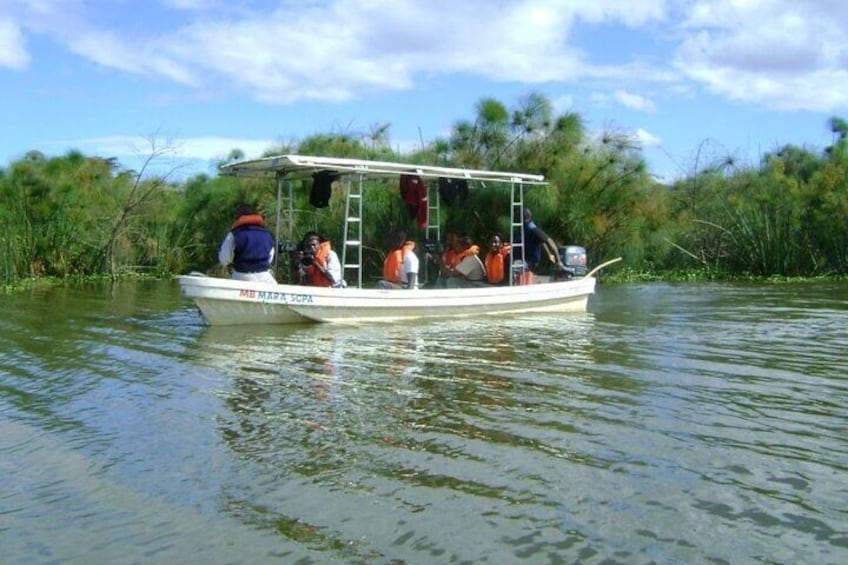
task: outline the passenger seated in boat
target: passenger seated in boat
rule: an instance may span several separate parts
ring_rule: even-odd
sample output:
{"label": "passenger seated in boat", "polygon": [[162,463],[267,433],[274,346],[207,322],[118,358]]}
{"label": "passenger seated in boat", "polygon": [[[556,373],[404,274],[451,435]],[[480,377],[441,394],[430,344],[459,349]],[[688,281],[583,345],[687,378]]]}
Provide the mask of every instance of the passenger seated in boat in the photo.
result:
{"label": "passenger seated in boat", "polygon": [[397,230],[390,233],[387,241],[389,250],[383,266],[383,279],[378,282],[378,287],[386,289],[416,289],[419,266],[419,260],[414,251],[415,243],[407,239],[405,231]]}
{"label": "passenger seated in boat", "polygon": [[446,288],[461,288],[476,287],[485,284],[485,276],[486,274],[484,266],[478,255],[479,251],[479,247],[473,243],[470,237],[464,235],[459,238],[457,247],[459,251],[458,255],[459,261],[455,268],[449,269],[446,284]]}
{"label": "passenger seated in boat", "polygon": [[440,255],[432,255],[431,257],[439,270],[437,278],[433,286],[435,288],[446,288],[446,282],[449,277],[450,270],[455,268],[459,262],[459,252],[461,251],[458,247],[458,235],[454,232],[448,232],[445,237],[444,250]]}
{"label": "passenger seated in boat", "polygon": [[301,283],[311,286],[334,287],[340,287],[345,286],[341,271],[341,265],[336,252],[332,250],[330,242],[322,238],[315,232],[308,232],[303,239],[302,251],[298,251],[299,275]]}
{"label": "passenger seated in boat", "polygon": [[275,246],[273,237],[265,226],[264,218],[258,213],[254,207],[246,204],[241,204],[235,210],[235,220],[220,247],[218,255],[219,263],[225,267],[232,265],[233,270],[231,274],[232,279],[266,282],[277,284],[269,269],[274,257]]}
{"label": "passenger seated in boat", "polygon": [[511,248],[509,244],[504,243],[500,234],[493,234],[490,239],[489,250],[485,257],[485,261],[486,281],[492,285],[503,285],[509,283],[509,274],[511,271],[511,259],[510,254]]}

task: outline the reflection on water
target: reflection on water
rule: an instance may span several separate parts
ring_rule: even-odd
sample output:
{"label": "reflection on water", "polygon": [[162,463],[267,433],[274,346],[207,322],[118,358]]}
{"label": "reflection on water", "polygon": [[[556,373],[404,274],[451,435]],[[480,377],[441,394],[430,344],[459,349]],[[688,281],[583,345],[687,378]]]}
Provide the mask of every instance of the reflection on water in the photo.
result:
{"label": "reflection on water", "polygon": [[843,359],[848,337],[848,285],[640,285],[600,288],[588,314],[392,325],[208,328],[170,285],[159,283],[120,289],[60,289],[2,299],[5,316],[0,327],[0,562],[239,562],[366,563],[535,562],[539,563],[844,562],[848,559],[848,532],[845,527],[848,391]]}
{"label": "reflection on water", "polygon": [[[348,327],[311,326],[292,328],[206,328],[190,355],[193,362],[233,375],[233,387],[221,395],[230,412],[218,421],[222,437],[235,453],[259,466],[259,474],[275,476],[275,489],[263,483],[223,497],[225,508],[240,520],[274,529],[294,540],[326,549],[345,548],[345,557],[369,561],[382,555],[372,546],[397,545],[396,553],[414,561],[422,546],[435,556],[468,554],[464,540],[453,535],[456,522],[446,524],[443,516],[457,514],[471,534],[479,512],[489,516],[480,531],[514,520],[512,506],[524,504],[539,496],[511,491],[508,485],[529,476],[538,478],[542,468],[531,470],[533,461],[572,456],[546,439],[548,427],[570,428],[556,422],[554,413],[560,411],[557,383],[575,364],[592,364],[592,314],[565,318],[518,318],[508,325],[463,321],[421,326],[407,325]],[[448,496],[433,496],[434,492],[454,493]]]}

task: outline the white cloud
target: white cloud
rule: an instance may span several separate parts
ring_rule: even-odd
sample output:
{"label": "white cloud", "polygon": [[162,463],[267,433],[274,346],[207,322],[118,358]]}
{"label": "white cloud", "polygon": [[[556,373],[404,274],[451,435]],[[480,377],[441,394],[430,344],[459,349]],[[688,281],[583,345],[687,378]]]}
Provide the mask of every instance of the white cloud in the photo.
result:
{"label": "white cloud", "polygon": [[199,11],[204,10],[208,10],[216,6],[217,2],[213,0],[161,0],[161,2],[164,6],[173,8],[179,10]]}
{"label": "white cloud", "polygon": [[69,42],[69,46],[72,51],[100,65],[138,74],[146,74],[166,77],[176,82],[188,85],[196,85],[197,81],[193,75],[186,67],[170,57],[161,53],[159,49],[131,43],[114,33],[90,32],[77,36]]}
{"label": "white cloud", "polygon": [[552,100],[552,106],[556,114],[561,114],[567,112],[572,111],[574,107],[574,100],[572,96],[567,95],[563,95],[556,98]]}
{"label": "white cloud", "polygon": [[556,0],[506,0],[495,5],[488,0],[431,0],[372,0],[366,3],[356,0],[279,4],[274,8],[209,0],[161,0],[159,5],[193,21],[144,36],[135,28],[130,35],[121,30],[97,28],[77,3],[41,1],[39,10],[28,13],[32,29],[62,41],[74,52],[101,65],[136,74],[156,75],[187,85],[236,85],[264,101],[289,102],[302,99],[347,100],[371,92],[410,89],[421,75],[460,73],[501,81],[537,83],[578,79],[586,75],[614,72],[613,68],[593,68],[582,51],[569,45],[569,36],[576,21],[636,25],[661,18],[665,0],[608,0],[564,5]]}
{"label": "white cloud", "polygon": [[616,127],[613,125],[608,125],[603,128],[588,129],[586,132],[586,139],[590,145],[599,146],[597,147],[605,146],[615,148],[650,149],[657,148],[662,146],[662,140],[657,136],[642,128],[638,128],[634,131]]}
{"label": "white cloud", "polygon": [[666,16],[668,9],[668,0],[596,0],[592,2],[573,2],[577,5],[565,9],[573,9],[580,18],[592,23],[603,23],[611,21],[622,21],[626,26],[635,27],[661,20]]}
{"label": "white cloud", "polygon": [[156,151],[170,158],[208,160],[216,160],[227,156],[233,148],[242,150],[247,158],[258,158],[263,153],[278,143],[272,140],[262,140],[242,138],[210,137],[178,138],[141,136],[106,136],[100,137],[56,141],[51,144],[63,148],[72,147],[84,152],[105,157],[117,157],[122,160],[126,157],[146,158]]}
{"label": "white cloud", "polygon": [[239,138],[211,137],[182,139],[178,142],[179,146],[178,155],[191,158],[202,159],[213,159],[228,155],[232,149],[240,149],[244,154],[246,158],[258,158],[266,151],[279,143],[272,140],[262,140]]}
{"label": "white cloud", "polygon": [[[12,1],[13,16],[0,25],[0,65],[20,68],[27,63],[23,40],[26,33],[42,33],[101,66],[130,73],[158,77],[197,89],[238,89],[259,100],[284,103],[300,100],[345,101],[377,92],[411,89],[425,77],[463,76],[532,84],[569,83],[609,89],[611,84],[664,83],[667,92],[695,84],[727,98],[779,109],[833,110],[848,107],[848,2],[837,0],[798,1],[794,0],[596,0],[592,2],[564,2],[560,0],[426,0],[327,0],[304,2],[265,3],[212,0],[160,0],[157,10],[165,10],[155,33],[143,27],[126,30],[104,27],[91,14],[97,5],[79,0]],[[607,33],[618,28],[651,34],[646,44],[674,54],[669,58],[637,51],[597,64],[573,37],[576,26],[602,26]],[[653,102],[622,88],[614,97],[618,103],[642,111],[653,111]]]}
{"label": "white cloud", "polygon": [[626,107],[640,111],[651,112],[655,111],[655,105],[645,97],[628,92],[628,91],[619,89],[614,92],[612,96],[618,103]]}
{"label": "white cloud", "polygon": [[662,142],[660,138],[641,128],[638,128],[635,132],[634,136],[637,141],[641,147],[645,148],[650,147],[656,147],[662,145]]}
{"label": "white cloud", "polygon": [[599,106],[604,106],[608,104],[610,100],[610,96],[606,94],[602,93],[592,93],[589,97],[590,101]]}
{"label": "white cloud", "polygon": [[600,106],[606,106],[615,103],[634,110],[645,112],[652,112],[656,109],[654,103],[645,97],[630,92],[622,89],[617,89],[612,94],[600,93],[594,93],[590,95],[590,100],[594,103]]}
{"label": "white cloud", "polygon": [[752,3],[727,0],[700,1],[695,4],[685,24],[685,35],[674,57],[674,63],[683,75],[703,84],[711,91],[731,99],[763,105],[771,109],[831,111],[848,107],[848,3],[826,0],[815,2],[790,2],[782,0],[760,0]]}
{"label": "white cloud", "polygon": [[218,162],[225,160],[233,149],[240,149],[247,159],[257,158],[270,149],[281,144],[272,140],[263,140],[243,138],[211,137],[173,138],[158,136],[105,136],[99,137],[61,140],[45,143],[45,147],[53,147],[58,152],[65,152],[71,149],[79,150],[88,155],[117,159],[124,168],[141,172],[144,167],[144,174],[165,177],[175,181],[181,181],[200,173],[212,175],[216,174]]}
{"label": "white cloud", "polygon": [[23,35],[19,26],[10,20],[0,19],[0,67],[6,67],[14,69],[24,69],[29,63],[29,56],[25,47]]}

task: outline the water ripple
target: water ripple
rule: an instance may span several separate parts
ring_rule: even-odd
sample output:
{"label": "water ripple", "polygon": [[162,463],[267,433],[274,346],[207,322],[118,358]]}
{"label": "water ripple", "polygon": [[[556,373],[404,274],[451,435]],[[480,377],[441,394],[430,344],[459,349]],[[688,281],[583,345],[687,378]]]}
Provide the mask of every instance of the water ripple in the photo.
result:
{"label": "water ripple", "polygon": [[588,315],[517,317],[499,325],[483,319],[394,325],[205,328],[173,284],[70,288],[7,298],[2,306],[17,313],[0,319],[0,554],[5,562],[232,562],[369,563],[532,562],[536,563],[841,562],[848,560],[845,506],[848,447],[844,432],[848,388],[842,358],[848,339],[845,287],[745,285],[637,285],[599,289]]}

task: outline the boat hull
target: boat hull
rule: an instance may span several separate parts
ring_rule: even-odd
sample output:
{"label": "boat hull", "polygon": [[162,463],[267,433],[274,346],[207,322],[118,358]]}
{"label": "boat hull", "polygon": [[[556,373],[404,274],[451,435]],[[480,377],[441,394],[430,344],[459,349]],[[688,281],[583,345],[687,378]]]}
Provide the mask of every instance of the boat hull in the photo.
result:
{"label": "boat hull", "polygon": [[205,322],[211,325],[260,324],[288,324],[316,322],[348,323],[352,324],[382,321],[462,317],[541,312],[580,312],[586,310],[589,296],[594,293],[596,279],[590,277],[558,282],[508,287],[487,287],[464,289],[446,289],[396,290],[348,288],[340,289],[254,282],[192,275],[178,277],[183,295],[193,300],[198,307]]}

